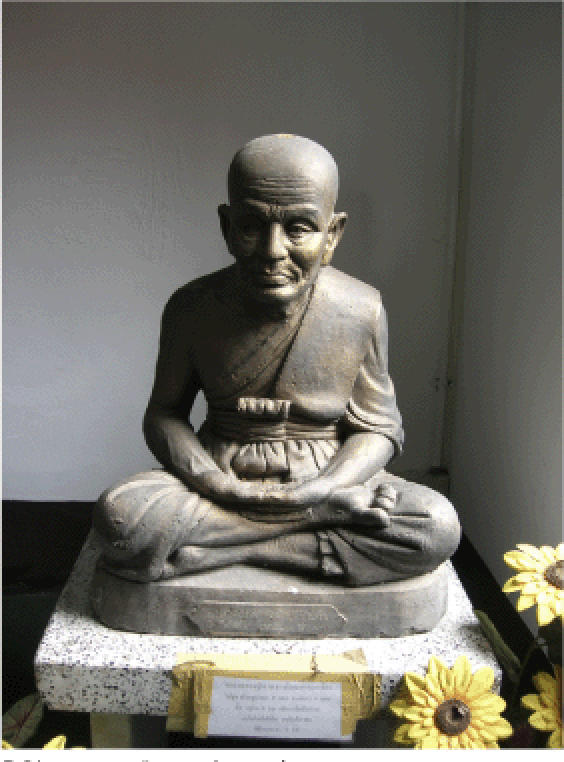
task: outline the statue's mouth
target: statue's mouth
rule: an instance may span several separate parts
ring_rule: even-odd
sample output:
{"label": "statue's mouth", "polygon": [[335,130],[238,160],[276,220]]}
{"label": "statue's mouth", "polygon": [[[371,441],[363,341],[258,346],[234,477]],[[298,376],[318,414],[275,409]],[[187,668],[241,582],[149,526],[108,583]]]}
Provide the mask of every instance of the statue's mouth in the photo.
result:
{"label": "statue's mouth", "polygon": [[251,275],[253,281],[258,285],[265,288],[274,288],[278,286],[282,286],[295,281],[295,279],[291,273],[284,271],[276,271],[272,272],[266,271],[254,271]]}

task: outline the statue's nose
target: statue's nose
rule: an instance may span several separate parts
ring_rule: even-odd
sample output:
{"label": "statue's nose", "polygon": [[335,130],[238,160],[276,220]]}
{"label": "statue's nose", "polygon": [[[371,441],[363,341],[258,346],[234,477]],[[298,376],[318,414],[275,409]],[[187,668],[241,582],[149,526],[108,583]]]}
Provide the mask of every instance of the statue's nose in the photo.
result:
{"label": "statue's nose", "polygon": [[279,223],[273,223],[266,232],[262,247],[262,251],[265,258],[276,260],[286,258],[286,250],[284,242],[284,231],[282,225]]}

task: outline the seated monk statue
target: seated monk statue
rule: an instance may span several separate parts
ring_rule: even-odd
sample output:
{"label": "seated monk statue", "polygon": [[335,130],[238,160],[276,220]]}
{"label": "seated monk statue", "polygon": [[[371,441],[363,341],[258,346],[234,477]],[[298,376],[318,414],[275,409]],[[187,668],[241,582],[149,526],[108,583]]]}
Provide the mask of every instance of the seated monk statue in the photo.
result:
{"label": "seated monk statue", "polygon": [[[413,577],[434,570],[455,551],[461,535],[456,513],[448,500],[433,490],[387,473],[386,464],[402,450],[403,430],[388,369],[386,316],[379,291],[329,266],[343,232],[347,214],[335,212],[339,176],[333,157],[314,141],[293,135],[269,135],[252,140],[236,153],[228,173],[228,203],[219,207],[221,229],[234,264],[185,284],[172,295],[164,309],[154,384],[144,419],[144,433],[148,447],[164,468],[142,472],[104,491],[95,507],[94,526],[103,541],[102,568],[120,577],[144,583],[242,563],[358,587]],[[196,434],[188,418],[199,389],[206,396],[207,418]]]}

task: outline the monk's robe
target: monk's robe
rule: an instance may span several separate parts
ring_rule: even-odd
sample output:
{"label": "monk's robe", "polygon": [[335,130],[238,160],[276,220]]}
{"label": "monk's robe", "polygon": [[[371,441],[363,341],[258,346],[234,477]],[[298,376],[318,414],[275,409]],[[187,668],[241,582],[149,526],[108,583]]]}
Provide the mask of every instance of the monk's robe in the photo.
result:
{"label": "monk's robe", "polygon": [[[328,465],[344,440],[354,432],[376,432],[391,440],[396,454],[402,451],[403,429],[387,364],[387,325],[379,291],[330,267],[323,267],[305,305],[286,320],[258,320],[234,288],[233,268],[227,268],[186,285],[171,297],[179,334],[187,337],[191,372],[185,391],[190,400],[202,388],[208,405],[208,415],[197,436],[222,471],[241,479],[283,483],[313,478]],[[371,488],[390,483],[398,492],[397,502],[388,528],[328,526],[316,531],[320,574],[353,586],[412,576],[435,568],[454,552],[460,536],[455,511],[446,499],[429,489],[393,476],[382,470],[366,483]],[[201,538],[212,502],[200,496],[169,472],[154,470],[122,482],[102,495],[95,514],[94,525],[111,546],[115,565],[116,548],[124,553],[118,566],[138,568],[157,555],[164,569],[195,526]],[[242,506],[237,511],[248,520],[259,522],[293,521],[305,512]],[[224,546],[238,544],[238,540],[227,533]],[[162,336],[160,357],[168,355]]]}

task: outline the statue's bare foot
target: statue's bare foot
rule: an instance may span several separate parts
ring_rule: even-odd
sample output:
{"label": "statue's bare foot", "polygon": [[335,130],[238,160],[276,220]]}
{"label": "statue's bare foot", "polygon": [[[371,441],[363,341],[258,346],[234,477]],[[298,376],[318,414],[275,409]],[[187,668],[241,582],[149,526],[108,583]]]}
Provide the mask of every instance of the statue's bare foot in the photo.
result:
{"label": "statue's bare foot", "polygon": [[158,580],[162,575],[162,563],[158,564],[152,564],[143,567],[127,566],[126,562],[118,563],[102,558],[98,561],[98,567],[114,575],[131,581],[140,582],[149,582]]}
{"label": "statue's bare foot", "polygon": [[379,494],[380,487],[375,493],[366,486],[358,486],[340,489],[335,491],[331,494],[330,503],[335,509],[344,512],[348,517],[349,523],[358,524],[366,524],[380,528],[389,527],[390,521],[388,510],[393,504],[391,496],[386,493]]}
{"label": "statue's bare foot", "polygon": [[373,505],[375,505],[389,513],[393,511],[396,505],[398,498],[398,491],[390,484],[380,484],[373,493]]}
{"label": "statue's bare foot", "polygon": [[187,574],[199,572],[216,568],[220,568],[247,561],[251,552],[249,546],[206,547],[191,545],[186,545],[181,547],[169,556],[163,567],[162,578],[169,578]]}

